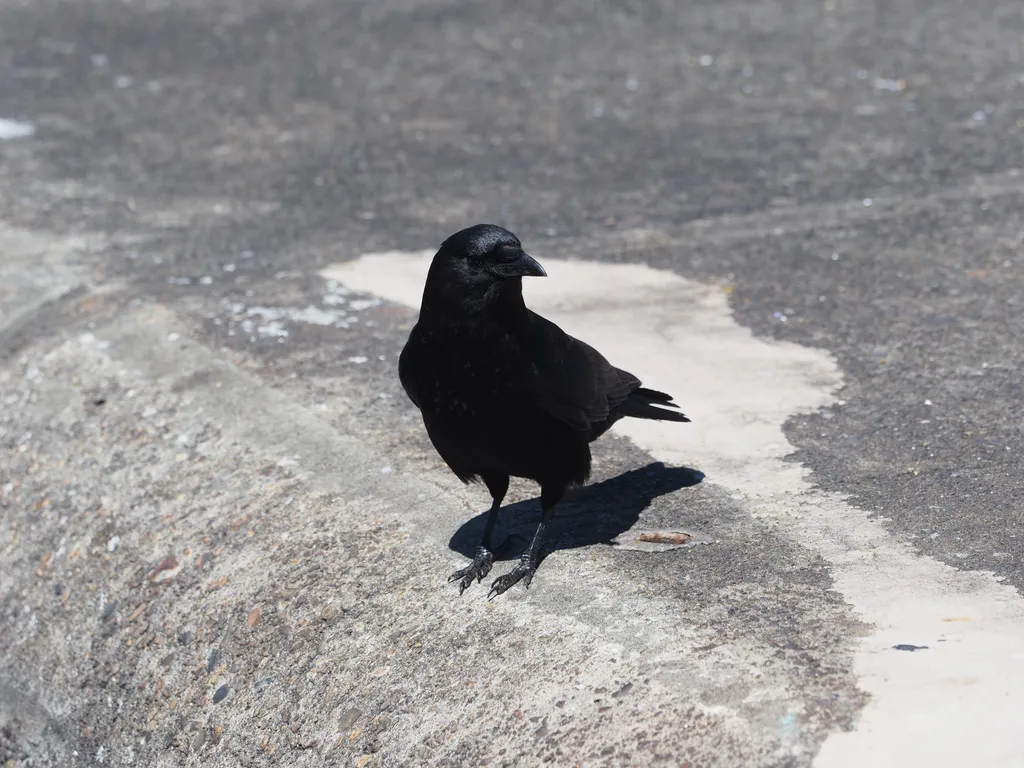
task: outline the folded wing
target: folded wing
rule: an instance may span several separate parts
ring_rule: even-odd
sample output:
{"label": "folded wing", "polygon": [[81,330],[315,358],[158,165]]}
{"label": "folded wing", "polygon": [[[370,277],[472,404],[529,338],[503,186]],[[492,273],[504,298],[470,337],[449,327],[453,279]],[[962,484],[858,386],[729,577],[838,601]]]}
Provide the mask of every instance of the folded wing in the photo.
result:
{"label": "folded wing", "polygon": [[641,381],[633,374],[615,367],[593,348],[567,334],[554,324],[530,311],[529,332],[525,340],[526,351],[533,365],[535,393],[538,402],[548,414],[578,430],[590,433],[598,425],[618,416],[689,421],[686,417],[658,406],[677,407],[668,395],[641,387]]}

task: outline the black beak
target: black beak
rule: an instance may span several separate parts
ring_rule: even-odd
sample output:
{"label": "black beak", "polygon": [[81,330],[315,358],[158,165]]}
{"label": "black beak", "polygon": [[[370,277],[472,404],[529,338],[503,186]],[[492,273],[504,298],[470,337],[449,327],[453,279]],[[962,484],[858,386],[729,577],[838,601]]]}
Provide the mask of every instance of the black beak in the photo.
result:
{"label": "black beak", "polygon": [[520,251],[511,259],[496,265],[492,268],[500,277],[522,277],[527,276],[542,277],[546,277],[547,274],[543,267],[532,257],[524,252]]}

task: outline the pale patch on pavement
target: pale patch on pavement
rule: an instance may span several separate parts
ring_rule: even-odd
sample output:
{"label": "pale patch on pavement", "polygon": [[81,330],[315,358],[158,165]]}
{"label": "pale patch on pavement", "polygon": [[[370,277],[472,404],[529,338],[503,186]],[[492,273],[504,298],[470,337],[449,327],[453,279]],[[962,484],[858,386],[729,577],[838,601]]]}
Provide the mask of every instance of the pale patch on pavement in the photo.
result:
{"label": "pale patch on pavement", "polygon": [[[805,467],[782,459],[794,450],[781,429],[790,416],[833,404],[842,380],[834,360],[823,351],[758,339],[734,321],[722,290],[641,265],[614,265],[546,259],[539,254],[550,278],[524,280],[527,304],[598,349],[614,363],[635,373],[649,386],[672,393],[693,421],[682,434],[676,426],[628,419],[615,427],[662,462],[695,467],[750,506],[752,514],[771,520],[802,545],[816,550],[831,563],[836,586],[875,631],[861,642],[855,665],[863,688],[873,696],[854,732],[832,734],[817,757],[817,766],[1017,766],[1024,755],[1024,735],[1019,713],[1024,711],[1024,601],[1013,588],[999,584],[990,573],[959,571],[915,552],[838,495],[821,492],[809,482]],[[324,270],[323,277],[417,309],[431,252],[371,254]],[[915,653],[893,649],[898,643],[928,647]]]}
{"label": "pale patch on pavement", "polygon": [[32,137],[35,133],[35,128],[33,124],[27,122],[8,119],[4,118],[0,118],[0,141]]}

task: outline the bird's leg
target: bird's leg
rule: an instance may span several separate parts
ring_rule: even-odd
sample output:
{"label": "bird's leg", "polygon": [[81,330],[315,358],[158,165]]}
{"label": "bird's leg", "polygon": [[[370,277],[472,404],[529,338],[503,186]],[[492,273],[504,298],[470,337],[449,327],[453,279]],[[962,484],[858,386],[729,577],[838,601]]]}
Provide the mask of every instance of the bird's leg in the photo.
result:
{"label": "bird's leg", "polygon": [[493,562],[493,554],[491,550],[491,535],[501,501],[495,499],[487,515],[483,537],[478,545],[472,562],[467,566],[452,573],[448,582],[460,580],[459,589],[460,596],[475,580],[479,582],[490,572]]}
{"label": "bird's leg", "polygon": [[532,541],[512,571],[499,577],[493,582],[488,598],[502,594],[518,582],[522,581],[527,589],[539,564],[540,551],[544,543],[547,527],[554,515],[556,504],[566,489],[560,487],[556,490],[542,487],[541,499],[542,509],[542,518],[537,528]]}
{"label": "bird's leg", "polygon": [[473,582],[475,578],[479,583],[490,571],[493,563],[493,555],[491,539],[499,508],[507,491],[509,480],[508,476],[499,477],[485,476],[484,481],[492,495],[493,502],[486,519],[484,532],[476,551],[473,560],[468,566],[453,573],[449,578],[449,582],[460,580],[459,589],[460,596]]}

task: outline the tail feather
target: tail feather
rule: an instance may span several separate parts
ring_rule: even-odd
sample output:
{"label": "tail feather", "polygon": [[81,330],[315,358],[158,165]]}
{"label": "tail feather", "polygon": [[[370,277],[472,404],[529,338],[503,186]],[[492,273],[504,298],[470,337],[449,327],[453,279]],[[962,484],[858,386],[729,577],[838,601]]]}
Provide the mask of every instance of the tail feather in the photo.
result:
{"label": "tail feather", "polygon": [[639,388],[631,393],[627,399],[618,409],[623,416],[645,419],[660,420],[678,422],[690,422],[690,419],[681,413],[665,410],[665,408],[679,408],[677,404],[673,403],[670,395],[658,391],[645,388]]}
{"label": "tail feather", "polygon": [[670,401],[673,399],[671,395],[652,389],[641,387],[631,393],[630,397],[638,397],[649,401],[656,402],[660,404],[664,404],[669,407],[677,408],[680,406]]}

